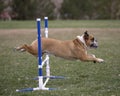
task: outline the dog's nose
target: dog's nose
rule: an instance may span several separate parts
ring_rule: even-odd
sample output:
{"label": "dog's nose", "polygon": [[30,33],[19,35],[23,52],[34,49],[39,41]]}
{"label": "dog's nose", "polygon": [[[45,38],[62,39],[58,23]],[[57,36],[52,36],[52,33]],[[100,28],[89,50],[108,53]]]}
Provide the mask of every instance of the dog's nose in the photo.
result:
{"label": "dog's nose", "polygon": [[97,39],[96,39],[93,41],[97,42]]}
{"label": "dog's nose", "polygon": [[94,43],[96,47],[98,47],[98,43],[96,38],[94,42]]}

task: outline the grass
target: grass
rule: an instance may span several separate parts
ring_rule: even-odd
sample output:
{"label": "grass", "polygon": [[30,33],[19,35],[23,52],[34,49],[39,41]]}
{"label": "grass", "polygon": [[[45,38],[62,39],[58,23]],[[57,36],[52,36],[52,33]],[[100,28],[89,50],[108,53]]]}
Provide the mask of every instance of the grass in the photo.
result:
{"label": "grass", "polygon": [[[120,22],[120,20],[55,20],[53,21],[49,20],[49,27],[52,28],[72,28],[70,27],[75,28],[87,28],[85,27],[90,28],[119,28]],[[27,28],[36,28],[36,22],[34,21],[9,21],[3,22],[5,21],[0,21],[0,29],[11,29],[16,28],[14,29],[18,28],[16,29]],[[42,21],[42,23],[45,23],[43,21]],[[41,24],[43,25],[45,24],[43,24]]]}
{"label": "grass", "polygon": [[[89,62],[71,61],[66,60],[52,56],[50,58],[51,69],[51,73],[52,75],[69,77],[68,79],[62,80],[50,80],[47,85],[47,87],[58,88],[60,88],[60,90],[52,91],[37,91],[25,93],[17,93],[15,90],[17,89],[33,87],[37,87],[38,86],[38,82],[32,79],[37,76],[38,72],[37,71],[37,59],[31,55],[27,53],[20,53],[13,50],[14,47],[20,45],[24,43],[29,43],[36,38],[36,33],[29,30],[33,30],[32,28],[24,31],[20,29],[22,28],[26,28],[25,29],[30,28],[26,26],[22,27],[24,23],[22,22],[18,22],[14,21],[12,22],[20,23],[21,27],[16,27],[17,29],[13,30],[10,26],[7,26],[1,29],[0,30],[0,96],[119,96],[120,94],[120,50],[119,52],[120,46],[120,31],[119,27],[109,28],[102,25],[105,21],[100,21],[98,22],[103,22],[99,24],[100,25],[104,27],[97,28],[91,27],[88,26],[92,26],[90,22],[92,21],[81,21],[83,22],[87,22],[83,25],[86,25],[86,29],[94,34],[97,38],[99,42],[99,48],[96,50],[89,50],[89,53],[92,53],[99,57],[103,58],[106,62],[102,64]],[[56,38],[64,40],[67,39],[72,39],[77,35],[81,34],[83,33],[79,31],[81,30],[85,30],[81,28],[80,29],[73,26],[73,28],[64,28],[60,27],[53,29],[51,23],[57,21],[50,21],[50,25],[52,29],[49,30],[49,36],[52,38]],[[78,26],[76,23],[80,22],[79,21],[75,21],[74,20],[74,24],[69,24],[69,26],[75,25]],[[58,21],[55,26],[59,26],[61,25],[57,23],[64,22],[62,21]],[[29,21],[27,22],[31,22],[35,23],[33,21]],[[0,26],[4,26],[1,23],[0,24]],[[16,25],[16,24],[12,27],[15,28]],[[67,21],[69,22],[73,22],[73,21]],[[110,24],[114,23],[112,21]],[[7,30],[2,30],[2,29],[6,29]],[[120,21],[116,21],[114,22],[118,22]],[[98,23],[96,23],[96,27],[97,25]],[[4,24],[7,23],[6,21]],[[18,30],[15,32],[13,31]],[[109,22],[111,21],[106,21]],[[69,32],[66,31],[68,30]]]}

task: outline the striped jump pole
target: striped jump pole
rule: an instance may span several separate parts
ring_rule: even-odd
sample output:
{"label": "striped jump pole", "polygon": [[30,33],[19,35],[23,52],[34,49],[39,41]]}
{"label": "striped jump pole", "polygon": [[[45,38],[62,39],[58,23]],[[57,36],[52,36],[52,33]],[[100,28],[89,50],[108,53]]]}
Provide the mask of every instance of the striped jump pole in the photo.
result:
{"label": "striped jump pole", "polygon": [[42,38],[41,33],[41,24],[40,26],[41,22],[41,19],[39,17],[37,20],[37,25],[38,39],[38,79],[39,85],[39,89],[46,90],[44,89],[48,90],[48,88],[45,88],[43,85],[43,80],[42,67],[43,67],[42,64],[42,47],[41,36]]}
{"label": "striped jump pole", "polygon": [[[48,17],[44,17],[44,29],[45,27],[44,31],[45,29],[44,33],[46,38],[48,38]],[[46,54],[47,61],[46,62],[46,76],[50,76],[50,71],[49,58],[49,54]]]}
{"label": "striped jump pole", "polygon": [[[44,76],[43,75],[43,71],[42,73],[43,69],[42,71],[44,63],[42,61],[42,44],[41,37],[42,39],[41,31],[41,27],[40,23],[41,25],[41,21],[38,17],[37,21],[37,25],[38,39],[38,74],[39,76],[38,77],[39,87],[34,90],[55,90],[55,88],[47,88],[45,87],[50,78],[46,78],[46,79],[43,83]],[[45,59],[44,62],[46,62],[46,76],[50,77],[48,76],[50,76],[50,72],[49,59],[49,55],[47,54]],[[45,37],[48,38],[48,17],[46,17],[44,18],[45,22],[44,20],[45,24]]]}
{"label": "striped jump pole", "polygon": [[[46,54],[46,76],[42,77],[45,79],[48,79],[46,81],[50,79],[64,79],[64,77],[62,76],[51,76],[50,73],[50,69],[49,58],[49,54]],[[44,34],[47,39],[48,37],[48,17],[44,17],[44,26],[45,30],[44,28]]]}

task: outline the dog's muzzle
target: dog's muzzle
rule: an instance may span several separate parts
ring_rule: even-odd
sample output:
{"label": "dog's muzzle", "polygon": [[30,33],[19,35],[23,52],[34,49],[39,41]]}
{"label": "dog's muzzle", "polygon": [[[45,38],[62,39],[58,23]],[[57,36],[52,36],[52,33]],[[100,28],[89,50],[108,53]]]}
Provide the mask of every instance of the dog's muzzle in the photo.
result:
{"label": "dog's muzzle", "polygon": [[97,40],[94,40],[92,43],[91,41],[90,48],[97,48],[98,47],[98,43]]}

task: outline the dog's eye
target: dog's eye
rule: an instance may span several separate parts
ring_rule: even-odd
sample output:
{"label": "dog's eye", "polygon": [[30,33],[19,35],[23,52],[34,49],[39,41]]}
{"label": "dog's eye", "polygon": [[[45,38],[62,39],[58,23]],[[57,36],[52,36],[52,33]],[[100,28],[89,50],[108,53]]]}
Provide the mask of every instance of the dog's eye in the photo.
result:
{"label": "dog's eye", "polygon": [[92,38],[91,41],[94,41],[94,38]]}

